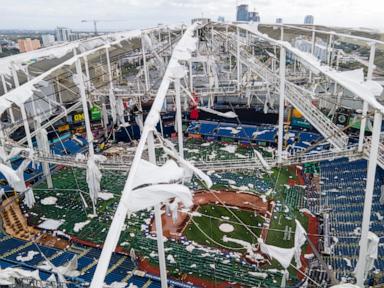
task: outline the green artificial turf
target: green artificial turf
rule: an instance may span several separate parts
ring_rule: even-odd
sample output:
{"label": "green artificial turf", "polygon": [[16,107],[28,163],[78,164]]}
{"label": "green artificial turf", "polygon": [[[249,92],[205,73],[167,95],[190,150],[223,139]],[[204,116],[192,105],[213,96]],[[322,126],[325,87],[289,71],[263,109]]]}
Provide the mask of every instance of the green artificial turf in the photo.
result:
{"label": "green artificial turf", "polygon": [[[230,211],[232,211],[244,224],[254,226],[249,228],[256,236],[260,236],[261,229],[265,219],[259,215],[255,215],[253,212],[244,210],[234,209],[233,208],[228,211],[225,207],[214,205],[204,205],[199,208],[197,212],[214,217],[214,218],[195,216],[193,218],[194,223],[191,221],[184,231],[184,233],[188,240],[194,241],[200,244],[208,246],[213,246],[219,248],[224,248],[223,246],[234,248],[242,248],[242,246],[236,243],[223,241],[223,236],[227,234],[227,237],[238,239],[251,243],[257,243],[257,239],[252,234],[244,225],[236,224],[240,222]],[[220,230],[219,226],[224,223],[227,223],[233,225],[234,231],[229,233],[225,233]],[[212,239],[208,239],[204,233],[208,235]],[[223,219],[224,216],[227,219]]]}
{"label": "green artificial turf", "polygon": [[[284,248],[292,248],[294,245],[294,234],[296,226],[295,218],[300,222],[303,228],[307,230],[308,226],[308,218],[300,212],[295,211],[292,218],[290,217],[287,218],[287,214],[282,212],[274,213],[273,216],[268,234],[266,243],[272,245]],[[274,230],[282,230],[284,231],[286,226],[291,227],[292,234],[290,240],[283,240],[284,232],[278,231]]]}

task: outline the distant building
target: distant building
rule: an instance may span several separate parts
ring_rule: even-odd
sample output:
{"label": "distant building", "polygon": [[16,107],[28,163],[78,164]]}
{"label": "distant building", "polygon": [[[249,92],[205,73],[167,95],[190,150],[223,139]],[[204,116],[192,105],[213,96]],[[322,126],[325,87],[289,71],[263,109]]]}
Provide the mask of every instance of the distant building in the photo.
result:
{"label": "distant building", "polygon": [[20,52],[27,52],[35,50],[40,48],[41,47],[40,42],[38,39],[25,38],[26,39],[20,39],[18,40],[18,44]]}
{"label": "distant building", "polygon": [[256,22],[260,22],[260,17],[259,13],[255,11],[251,12],[249,12],[249,6],[246,4],[242,4],[238,6],[237,7],[237,12],[236,19],[237,21],[241,21],[250,22],[248,21]]}
{"label": "distant building", "polygon": [[309,25],[313,25],[314,23],[314,16],[310,15],[306,15],[304,19],[304,24]]}
{"label": "distant building", "polygon": [[236,20],[239,21],[248,21],[248,5],[244,4],[237,6],[237,11]]}
{"label": "distant building", "polygon": [[[326,61],[328,56],[327,51],[327,44],[320,39],[318,39],[314,47],[313,55],[320,60],[324,62]],[[294,43],[294,47],[304,52],[310,53],[311,55],[312,47],[312,42],[308,40],[301,38],[297,38]]]}
{"label": "distant building", "polygon": [[276,18],[276,23],[278,24],[282,24],[283,23],[283,19],[281,18]]}
{"label": "distant building", "polygon": [[59,42],[65,42],[70,41],[70,36],[72,33],[70,29],[69,28],[61,27],[57,27],[55,31],[56,39]]}
{"label": "distant building", "polygon": [[220,22],[225,22],[225,18],[223,16],[219,16],[217,21]]}
{"label": "distant building", "polygon": [[45,34],[41,36],[42,40],[42,43],[44,47],[47,47],[53,45],[55,43],[55,39],[54,35],[49,34]]}
{"label": "distant building", "polygon": [[259,13],[254,11],[255,12],[248,12],[248,21],[256,22],[260,22],[260,17]]}
{"label": "distant building", "polygon": [[210,18],[195,18],[191,20],[191,22],[192,24],[196,22],[199,22],[204,25],[205,24],[207,24],[211,22]]}

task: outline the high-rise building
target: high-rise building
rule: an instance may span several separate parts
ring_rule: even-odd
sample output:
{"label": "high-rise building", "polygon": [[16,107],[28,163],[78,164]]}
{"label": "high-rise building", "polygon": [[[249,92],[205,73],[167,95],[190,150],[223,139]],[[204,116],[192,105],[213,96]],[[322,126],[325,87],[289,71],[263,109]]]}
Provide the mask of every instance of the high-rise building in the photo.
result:
{"label": "high-rise building", "polygon": [[313,25],[314,23],[314,16],[310,15],[306,15],[304,19],[304,24],[309,25]]}
{"label": "high-rise building", "polygon": [[244,4],[240,4],[242,5],[237,6],[237,11],[236,20],[239,21],[248,21],[248,5]]}
{"label": "high-rise building", "polygon": [[42,43],[44,47],[47,47],[53,45],[55,43],[55,39],[54,35],[50,34],[45,34],[41,36],[42,40]]}
{"label": "high-rise building", "polygon": [[20,39],[18,40],[18,44],[20,52],[27,52],[35,50],[40,48],[41,47],[40,42],[38,39],[25,38],[26,39]]}
{"label": "high-rise building", "polygon": [[259,22],[260,22],[260,17],[259,13],[254,11],[255,12],[248,12],[248,21]]}
{"label": "high-rise building", "polygon": [[276,23],[278,24],[282,24],[283,23],[283,19],[281,18],[276,18]]}
{"label": "high-rise building", "polygon": [[63,42],[70,41],[70,36],[72,32],[71,31],[69,28],[61,27],[57,27],[55,31],[56,39],[59,42]]}
{"label": "high-rise building", "polygon": [[218,16],[218,17],[217,21],[220,22],[225,22],[225,20],[224,16]]}

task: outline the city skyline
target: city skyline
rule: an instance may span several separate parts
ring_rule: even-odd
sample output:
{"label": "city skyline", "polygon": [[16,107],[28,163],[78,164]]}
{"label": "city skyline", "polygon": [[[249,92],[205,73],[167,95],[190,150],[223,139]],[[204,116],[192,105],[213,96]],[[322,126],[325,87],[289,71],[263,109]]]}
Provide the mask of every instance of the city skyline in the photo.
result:
{"label": "city skyline", "polygon": [[305,16],[309,14],[314,16],[316,24],[320,25],[324,24],[342,27],[360,27],[384,30],[384,24],[381,18],[384,11],[384,5],[378,0],[357,1],[339,0],[310,1],[296,0],[279,1],[275,0],[238,1],[230,0],[215,1],[209,0],[191,0],[187,1],[177,0],[161,0],[154,2],[147,0],[109,0],[107,6],[103,0],[87,0],[79,1],[71,0],[63,1],[29,0],[28,2],[17,0],[11,3],[0,0],[3,14],[0,18],[0,29],[29,29],[33,30],[46,29],[52,30],[59,26],[68,27],[75,30],[92,31],[93,27],[92,23],[80,23],[84,19],[90,19],[107,20],[98,24],[99,31],[110,31],[155,26],[160,23],[169,24],[189,23],[189,20],[195,17],[208,17],[214,20],[219,16],[224,16],[227,21],[235,21],[236,11],[236,5],[241,3],[250,4],[250,10],[259,12],[263,23],[274,23],[276,18],[283,18],[283,23],[302,24]]}

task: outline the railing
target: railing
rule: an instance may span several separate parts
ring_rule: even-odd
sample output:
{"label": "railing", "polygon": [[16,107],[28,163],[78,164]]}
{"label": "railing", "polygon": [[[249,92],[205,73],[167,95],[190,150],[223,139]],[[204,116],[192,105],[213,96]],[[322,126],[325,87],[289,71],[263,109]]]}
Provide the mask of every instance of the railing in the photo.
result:
{"label": "railing", "polygon": [[[363,153],[358,153],[356,144],[340,150],[333,151],[329,150],[306,154],[289,156],[283,159],[282,163],[278,163],[276,159],[270,158],[265,159],[269,166],[273,167],[282,166],[296,165],[305,163],[332,160],[345,157],[350,158],[363,158]],[[263,169],[263,165],[258,158],[252,156],[247,158],[209,161],[201,160],[193,162],[194,166],[205,171],[213,170],[218,171],[238,171]],[[76,156],[63,156],[46,153],[37,150],[32,156],[32,160],[39,162],[46,162],[58,165],[68,166],[70,167],[87,168],[87,158],[80,159],[76,159]],[[134,154],[127,154],[127,155],[108,158],[107,161],[98,164],[101,170],[129,171]],[[158,162],[158,164],[164,164],[164,159]]]}
{"label": "railing", "polygon": [[[378,160],[378,164],[383,170],[384,168],[384,145],[381,141],[381,143],[379,143],[378,157],[377,162]],[[363,150],[367,158],[369,157],[369,155],[371,148],[371,137],[366,137],[365,140]]]}

